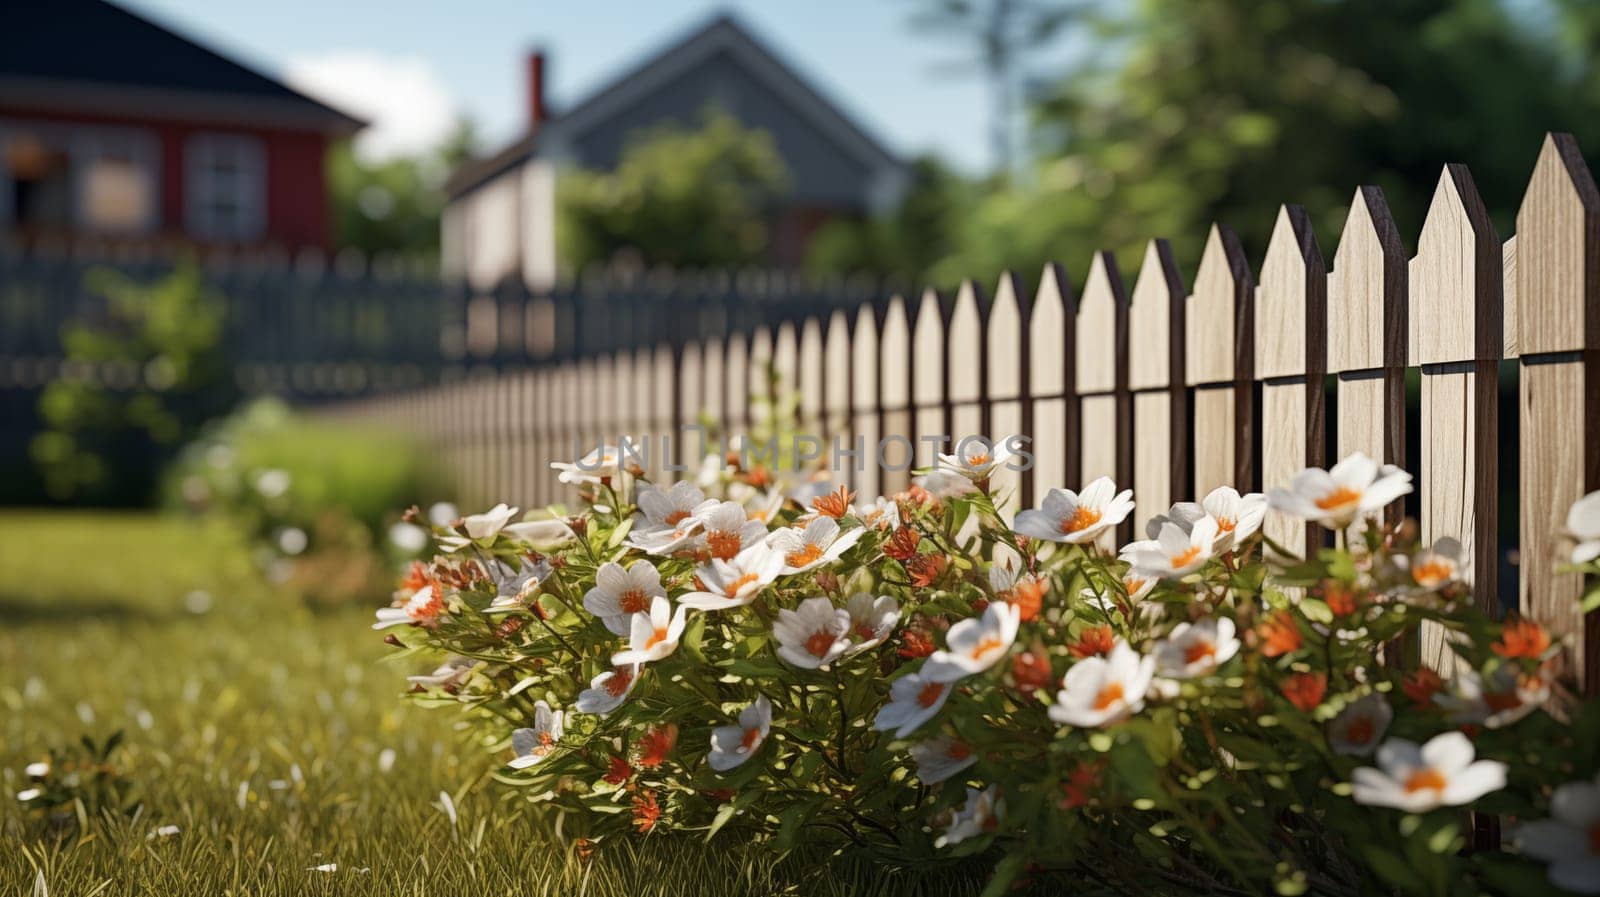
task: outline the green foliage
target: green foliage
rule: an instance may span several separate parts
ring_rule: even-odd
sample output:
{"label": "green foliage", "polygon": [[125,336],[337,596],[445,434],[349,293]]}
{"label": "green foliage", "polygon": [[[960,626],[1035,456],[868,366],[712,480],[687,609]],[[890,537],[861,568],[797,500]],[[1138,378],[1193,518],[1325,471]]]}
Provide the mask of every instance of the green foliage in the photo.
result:
{"label": "green foliage", "polygon": [[911,182],[901,204],[886,216],[866,220],[836,219],[827,223],[811,238],[805,262],[808,269],[819,274],[869,272],[885,275],[914,286],[923,279],[936,263],[956,249],[954,241],[962,216],[976,198],[976,189],[931,156],[914,160],[910,165]]}
{"label": "green foliage", "polygon": [[469,122],[461,121],[452,137],[430,154],[371,162],[358,158],[349,142],[338,143],[330,150],[327,163],[328,179],[333,208],[335,243],[341,247],[354,247],[368,252],[395,251],[433,256],[439,250],[440,216],[445,200],[443,186],[450,169],[468,159],[476,138]]}
{"label": "green foliage", "polygon": [[420,445],[405,434],[299,416],[278,401],[265,398],[212,425],[204,436],[187,447],[166,478],[166,505],[206,511],[224,518],[257,544],[264,564],[319,603],[384,594],[389,563],[410,556],[390,539],[390,528],[398,523],[398,509],[435,501],[448,492],[447,480]]}
{"label": "green foliage", "polygon": [[558,190],[558,240],[563,263],[574,270],[595,262],[605,262],[624,252],[644,263],[689,267],[731,267],[757,262],[765,256],[773,207],[786,189],[788,174],[769,133],[743,127],[733,116],[712,107],[697,131],[668,124],[644,132],[628,144],[616,169],[610,172],[563,171]]}
{"label": "green foliage", "polygon": [[[822,866],[816,850],[777,860],[765,846],[702,845],[697,837],[657,838],[583,858],[555,819],[534,813],[522,796],[469,787],[491,765],[478,749],[459,740],[448,715],[412,709],[395,700],[405,674],[428,672],[436,662],[422,657],[381,665],[388,650],[356,609],[313,614],[260,582],[246,545],[228,528],[171,516],[32,512],[0,515],[0,660],[0,894],[301,897],[309,894],[384,897],[405,894],[584,894],[590,897],[671,897],[675,895],[976,895],[981,873],[887,879],[860,862]],[[86,815],[83,829],[53,827],[46,813],[14,799],[30,785],[23,768],[75,743],[81,732],[100,734],[122,728],[128,735],[112,759],[140,801],[133,814]],[[437,801],[441,791],[452,794],[458,819],[453,825]],[[333,862],[334,872],[310,871]]]}
{"label": "green foliage", "polygon": [[[86,276],[86,287],[106,297],[106,313],[102,319],[74,322],[63,329],[63,376],[47,385],[39,397],[39,410],[44,429],[32,441],[31,453],[50,496],[58,500],[123,503],[144,501],[161,463],[208,418],[228,408],[235,394],[221,350],[222,304],[205,286],[198,268],[190,263],[147,285],[108,269],[96,269]],[[112,389],[103,378],[118,371],[137,382],[131,389]]]}

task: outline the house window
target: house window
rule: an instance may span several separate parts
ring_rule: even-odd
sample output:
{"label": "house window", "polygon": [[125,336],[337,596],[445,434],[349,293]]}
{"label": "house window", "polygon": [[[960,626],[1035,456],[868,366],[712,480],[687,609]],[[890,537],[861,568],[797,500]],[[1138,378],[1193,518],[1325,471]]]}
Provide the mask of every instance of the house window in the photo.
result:
{"label": "house window", "polygon": [[219,241],[247,242],[259,239],[265,231],[265,154],[259,141],[243,136],[201,135],[190,139],[185,150],[187,228],[194,236]]}
{"label": "house window", "polygon": [[0,121],[0,222],[26,231],[137,234],[152,231],[159,222],[159,151],[154,136],[139,130],[14,121]]}

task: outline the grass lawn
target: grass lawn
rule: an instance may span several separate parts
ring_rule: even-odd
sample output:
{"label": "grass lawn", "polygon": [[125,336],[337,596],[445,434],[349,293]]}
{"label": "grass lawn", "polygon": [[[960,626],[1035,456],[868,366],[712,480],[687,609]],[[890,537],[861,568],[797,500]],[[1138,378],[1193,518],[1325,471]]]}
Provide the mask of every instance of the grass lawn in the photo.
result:
{"label": "grass lawn", "polygon": [[[697,839],[662,837],[606,845],[587,863],[556,832],[557,821],[503,788],[477,786],[497,760],[453,730],[453,714],[411,708],[396,699],[410,670],[377,662],[387,652],[366,608],[314,613],[261,583],[243,547],[223,529],[149,515],[53,513],[0,510],[0,874],[0,895],[216,895],[770,894],[962,894],[982,888],[976,873],[891,874],[878,868],[791,855],[780,862],[770,851],[723,837],[709,846]],[[119,729],[127,736],[117,764],[142,799],[136,814],[112,813],[62,831],[25,814],[11,795],[28,786],[22,768],[84,735],[102,738]],[[459,818],[453,825],[438,800],[441,790],[453,795]],[[172,824],[177,835],[154,834]],[[335,872],[312,871],[332,862]]]}

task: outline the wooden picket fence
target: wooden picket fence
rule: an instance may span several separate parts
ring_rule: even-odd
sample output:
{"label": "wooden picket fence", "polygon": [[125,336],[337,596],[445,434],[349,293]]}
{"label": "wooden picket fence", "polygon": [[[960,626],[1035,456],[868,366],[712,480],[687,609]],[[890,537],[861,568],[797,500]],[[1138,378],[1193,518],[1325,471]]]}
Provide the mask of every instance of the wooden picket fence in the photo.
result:
{"label": "wooden picket fence", "polygon": [[[1426,540],[1453,536],[1469,549],[1476,600],[1490,610],[1502,610],[1500,571],[1513,559],[1517,588],[1507,601],[1573,638],[1586,692],[1600,694],[1600,613],[1579,616],[1580,576],[1555,572],[1567,508],[1600,483],[1600,193],[1570,135],[1547,136],[1516,219],[1517,235],[1502,242],[1465,166],[1445,166],[1410,259],[1378,187],[1357,189],[1329,268],[1303,208],[1283,205],[1258,275],[1229,227],[1214,224],[1188,288],[1164,240],[1150,241],[1129,289],[1113,255],[1096,254],[1078,291],[1064,270],[1051,265],[1031,297],[1008,275],[991,293],[969,281],[951,298],[934,292],[821,308],[780,323],[686,328],[665,324],[611,350],[483,370],[428,389],[377,396],[339,407],[338,413],[399,426],[430,439],[463,476],[467,497],[536,506],[571,499],[547,465],[617,436],[670,433],[705,416],[733,433],[754,425],[772,371],[801,398],[796,423],[804,432],[872,449],[887,435],[904,437],[886,451],[897,466],[910,443],[920,467],[934,460],[922,434],[1029,435],[1038,463],[1016,480],[1012,505],[1032,505],[1045,489],[1108,475],[1135,489],[1137,524],[1177,501],[1228,483],[1248,490],[1286,483],[1296,471],[1359,451],[1417,473],[1417,494],[1410,500]],[[900,490],[911,474],[867,464],[838,475],[868,496]],[[1271,534],[1286,544],[1309,545],[1318,535],[1274,515]],[[1514,387],[1516,421],[1502,420],[1501,379]],[[603,316],[589,323],[603,331],[635,323]],[[1501,465],[1502,446],[1516,450],[1516,464]],[[649,465],[659,475],[664,458],[652,451]]]}

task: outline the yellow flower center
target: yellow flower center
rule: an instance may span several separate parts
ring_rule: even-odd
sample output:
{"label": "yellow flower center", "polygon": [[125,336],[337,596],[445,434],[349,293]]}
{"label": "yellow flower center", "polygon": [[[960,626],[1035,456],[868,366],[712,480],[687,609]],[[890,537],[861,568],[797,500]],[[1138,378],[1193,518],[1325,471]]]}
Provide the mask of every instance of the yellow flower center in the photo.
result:
{"label": "yellow flower center", "polygon": [[821,546],[814,543],[808,543],[801,549],[788,553],[785,558],[787,565],[791,567],[802,567],[815,561],[823,555],[823,550]]}
{"label": "yellow flower center", "polygon": [[742,544],[738,532],[730,531],[713,531],[708,533],[706,537],[707,545],[712,556],[717,559],[730,560],[738,554]]}
{"label": "yellow flower center", "polygon": [[725,596],[729,598],[734,598],[738,597],[738,592],[745,586],[760,579],[757,573],[751,572],[743,575],[729,583],[725,591]]}
{"label": "yellow flower center", "polygon": [[933,707],[944,694],[945,688],[941,683],[927,683],[919,692],[917,696],[917,703],[925,708]]}
{"label": "yellow flower center", "polygon": [[668,627],[657,627],[645,643],[644,649],[648,650],[667,639],[668,633]]}
{"label": "yellow flower center", "polygon": [[1194,561],[1198,557],[1202,550],[1200,546],[1193,546],[1180,553],[1172,557],[1171,564],[1174,570],[1180,569]]}
{"label": "yellow flower center", "polygon": [[824,630],[819,630],[811,635],[804,643],[805,650],[814,657],[822,658],[828,655],[836,640],[834,635]]}
{"label": "yellow flower center", "polygon": [[967,459],[967,465],[974,468],[983,466],[989,462],[990,456],[986,453],[978,453],[971,456]]}
{"label": "yellow flower center", "polygon": [[744,732],[741,742],[742,747],[747,750],[753,750],[760,742],[762,738],[760,728],[748,728]]}
{"label": "yellow flower center", "polygon": [[1319,508],[1325,511],[1329,511],[1359,502],[1362,496],[1362,492],[1346,486],[1337,486],[1334,490],[1314,500],[1314,504]]}
{"label": "yellow flower center", "polygon": [[1407,794],[1411,794],[1426,790],[1437,792],[1442,792],[1448,784],[1446,778],[1434,769],[1425,767],[1413,771],[1407,779],[1404,785],[1404,789]]}
{"label": "yellow flower center", "polygon": [[1430,558],[1417,564],[1413,569],[1413,578],[1418,585],[1430,589],[1435,588],[1449,581],[1454,574],[1455,567],[1453,563],[1446,559],[1435,557]]}
{"label": "yellow flower center", "polygon": [[1187,647],[1184,656],[1187,665],[1214,658],[1216,654],[1216,649],[1213,643],[1204,639],[1199,639]]}
{"label": "yellow flower center", "polygon": [[1224,517],[1216,517],[1219,533],[1231,533],[1236,529],[1237,523],[1235,519]]}
{"label": "yellow flower center", "polygon": [[672,512],[665,516],[663,522],[668,525],[675,525],[690,516],[690,511],[680,509]]}
{"label": "yellow flower center", "polygon": [[982,661],[990,655],[1003,648],[1003,641],[996,636],[990,635],[980,640],[970,653],[971,660]]}
{"label": "yellow flower center", "polygon": [[1123,685],[1117,682],[1113,682],[1104,686],[1097,694],[1093,706],[1095,710],[1104,711],[1124,701],[1125,693]]}
{"label": "yellow flower center", "polygon": [[641,589],[629,589],[618,596],[619,605],[623,612],[630,614],[649,610],[651,602]]}
{"label": "yellow flower center", "polygon": [[1080,505],[1076,507],[1072,514],[1060,522],[1059,529],[1062,534],[1069,535],[1080,532],[1097,523],[1102,518],[1102,513],[1096,509]]}

